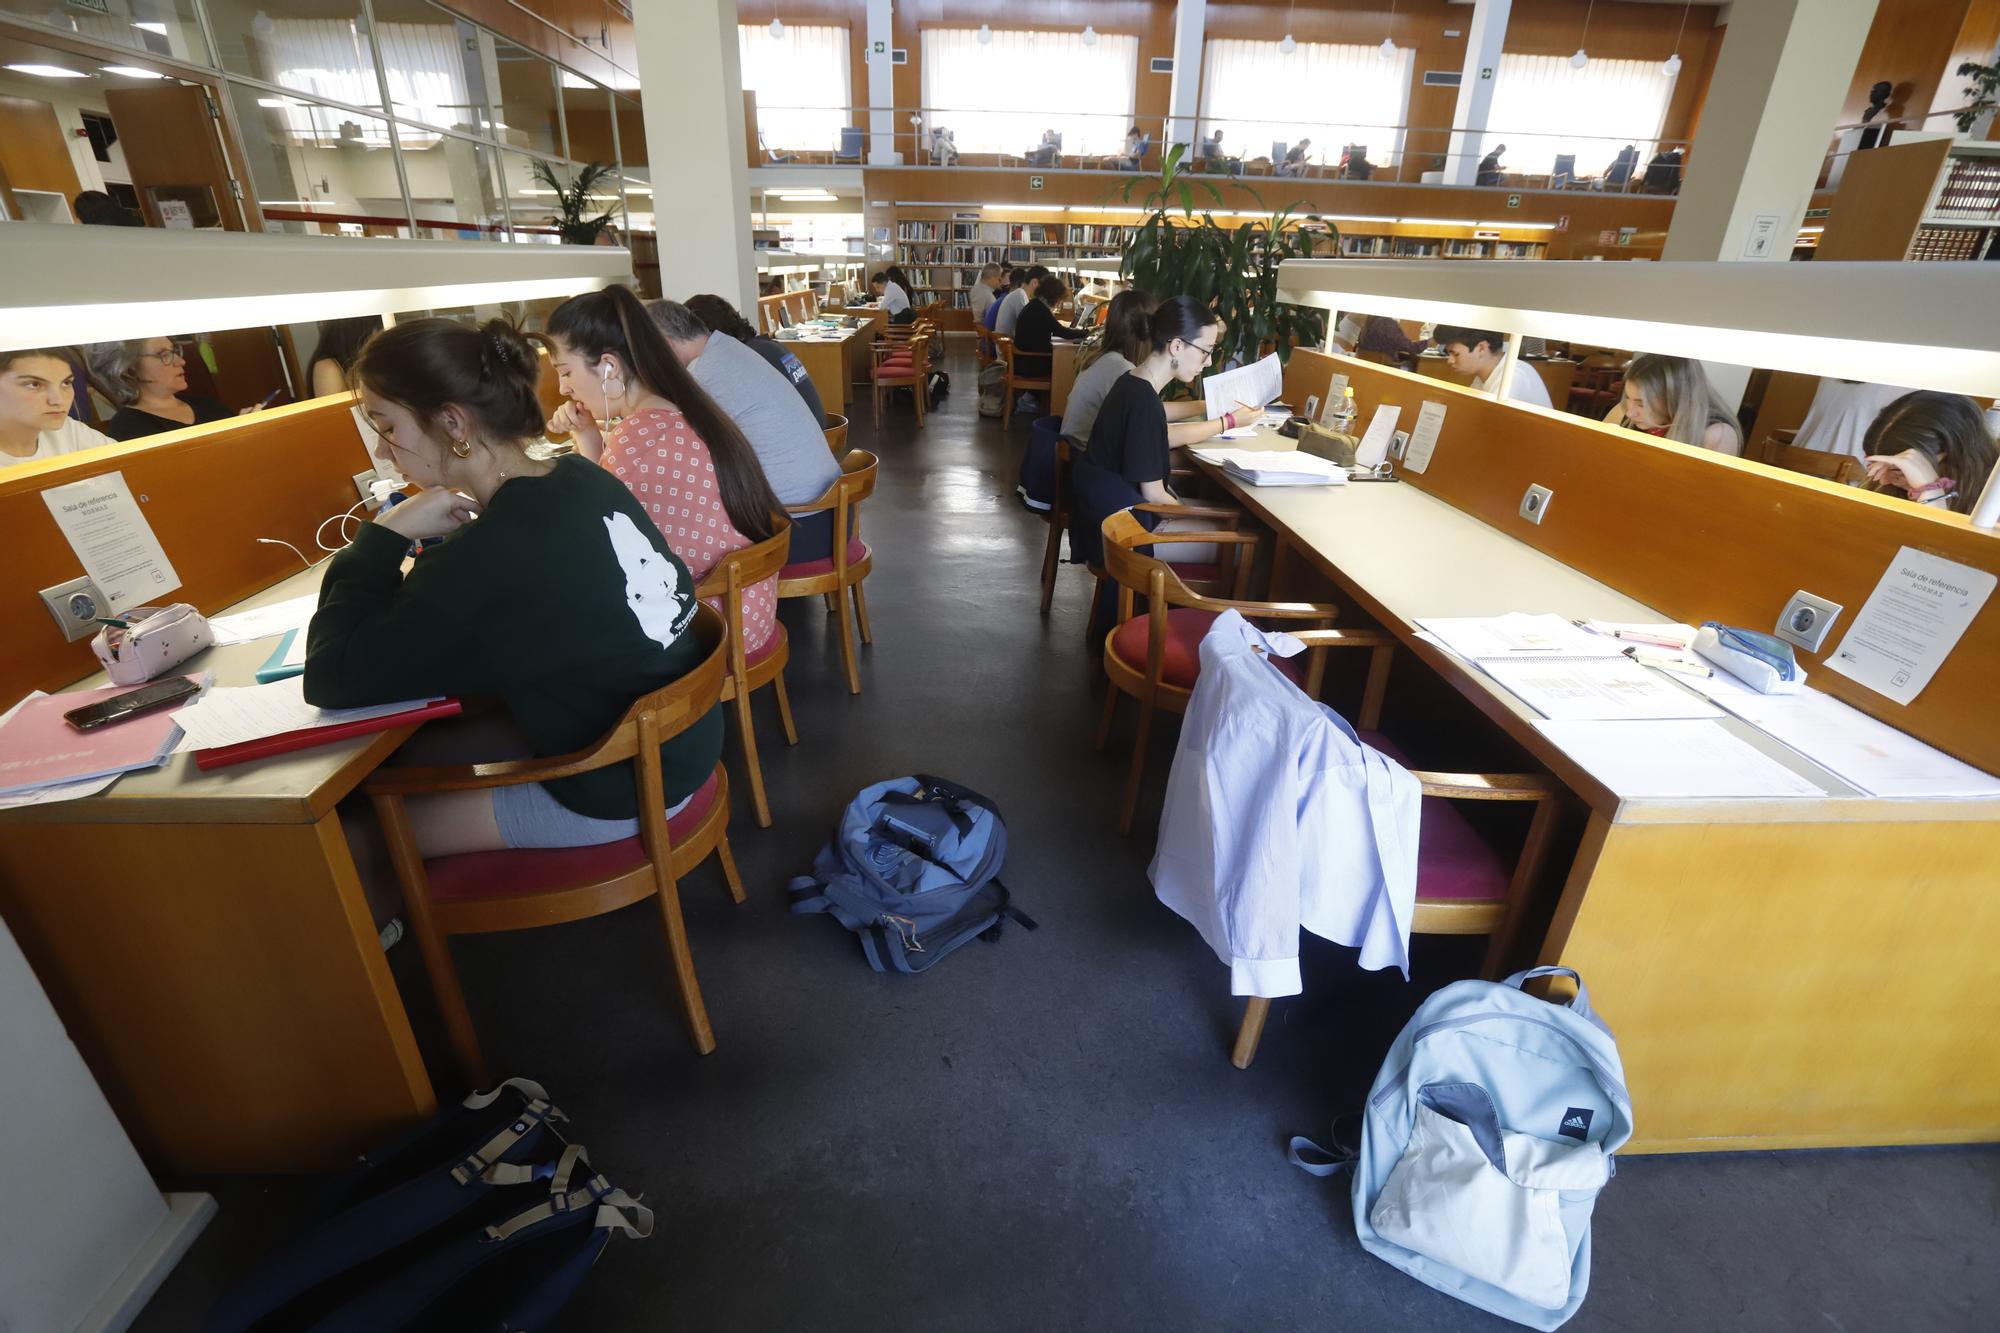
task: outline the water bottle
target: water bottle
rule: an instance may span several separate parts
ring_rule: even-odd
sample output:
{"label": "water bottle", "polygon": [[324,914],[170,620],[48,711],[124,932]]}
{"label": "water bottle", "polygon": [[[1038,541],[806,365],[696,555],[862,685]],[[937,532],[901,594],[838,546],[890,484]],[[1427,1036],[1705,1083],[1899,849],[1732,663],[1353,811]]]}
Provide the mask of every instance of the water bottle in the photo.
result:
{"label": "water bottle", "polygon": [[1349,386],[1343,389],[1342,397],[1336,406],[1332,418],[1332,426],[1336,433],[1350,436],[1354,433],[1353,428],[1358,416],[1358,407],[1355,400],[1353,387]]}

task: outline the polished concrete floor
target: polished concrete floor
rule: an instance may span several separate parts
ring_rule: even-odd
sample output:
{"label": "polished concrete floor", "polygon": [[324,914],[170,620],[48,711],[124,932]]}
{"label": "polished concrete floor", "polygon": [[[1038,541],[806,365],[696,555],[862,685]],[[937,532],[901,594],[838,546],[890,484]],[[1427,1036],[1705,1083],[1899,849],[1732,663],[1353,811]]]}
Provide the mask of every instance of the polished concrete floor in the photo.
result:
{"label": "polished concrete floor", "polygon": [[[738,799],[733,846],[751,897],[734,907],[710,867],[683,885],[686,914],[720,1049],[696,1058],[677,1018],[655,915],[644,906],[582,924],[460,942],[455,955],[493,1068],[543,1080],[602,1170],[659,1210],[651,1240],[613,1243],[561,1329],[1087,1330],[1496,1329],[1505,1325],[1416,1284],[1359,1250],[1343,1188],[1288,1166],[1283,1143],[1358,1105],[1391,1038],[1425,993],[1478,967],[1478,942],[1420,939],[1414,978],[1359,973],[1344,949],[1309,948],[1306,998],[1278,1004],[1254,1068],[1238,1073],[1223,1054],[1238,1011],[1218,961],[1149,891],[1150,815],[1128,840],[1113,832],[1127,738],[1098,754],[1088,744],[1098,705],[1081,635],[1088,580],[1067,569],[1052,618],[1037,615],[1035,581],[1044,529],[1012,496],[1025,429],[975,418],[970,364],[922,433],[902,406],[878,433],[861,403],[849,443],[882,454],[881,483],[865,522],[878,562],[868,587],[876,644],[863,652],[863,695],[849,698],[820,604],[787,603],[800,747],[786,751],[767,703],[759,716],[776,826],[759,831]],[[1941,1330],[2000,1327],[2000,1150],[1938,1149],[1629,1159],[1599,1201],[1592,1291],[1573,1329]],[[1042,928],[970,946],[921,979],[876,976],[836,924],[786,913],[784,881],[806,869],[846,797],[868,781],[919,770],[949,775],[996,798],[1013,833],[1006,880]],[[208,1303],[297,1224],[316,1181],[187,1181],[217,1193],[222,1212],[137,1324],[145,1332],[194,1329]],[[444,1096],[459,1092],[439,1043],[414,948],[391,951]],[[1171,742],[1164,729],[1146,807],[1156,812]]]}

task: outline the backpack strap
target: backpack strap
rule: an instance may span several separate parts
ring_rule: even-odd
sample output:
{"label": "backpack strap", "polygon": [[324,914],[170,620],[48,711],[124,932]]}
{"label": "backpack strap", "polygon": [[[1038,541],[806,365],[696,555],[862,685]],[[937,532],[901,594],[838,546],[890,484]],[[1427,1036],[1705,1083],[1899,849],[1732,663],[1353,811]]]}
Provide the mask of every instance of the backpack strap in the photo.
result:
{"label": "backpack strap", "polygon": [[1567,1006],[1586,1018],[1593,1016],[1586,986],[1577,970],[1562,966],[1538,966],[1517,972],[1507,977],[1501,984],[1516,989],[1523,989],[1525,981],[1546,976],[1565,976],[1572,980],[1576,987],[1575,995],[1567,1002]]}
{"label": "backpack strap", "polygon": [[[523,1183],[517,1171],[530,1168],[498,1169],[509,1166],[500,1160],[521,1139],[542,1122],[567,1119],[562,1113],[545,1099],[536,1098],[529,1103],[516,1118],[479,1148],[462,1159],[451,1170],[451,1177],[458,1185],[468,1185],[477,1179],[489,1184]],[[486,1096],[489,1105],[499,1089]],[[495,1173],[493,1178],[488,1178],[489,1171]]]}
{"label": "backpack strap", "polygon": [[[1289,1140],[1286,1155],[1289,1162],[1315,1177],[1327,1177],[1354,1163],[1358,1156],[1358,1135],[1362,1117],[1353,1113],[1344,1113],[1334,1119],[1329,1137],[1334,1147],[1323,1147],[1302,1136],[1294,1136]],[[1346,1141],[1348,1135],[1342,1131],[1344,1122],[1352,1122],[1350,1127],[1356,1135],[1356,1143],[1351,1147]],[[1312,1153],[1325,1160],[1307,1160],[1306,1153]]]}
{"label": "backpack strap", "polygon": [[570,1183],[579,1166],[588,1167],[588,1153],[582,1145],[568,1145],[559,1158],[552,1176],[549,1201],[486,1228],[484,1234],[488,1241],[504,1241],[513,1235],[559,1214],[574,1211],[596,1202],[606,1201],[616,1192],[604,1175],[593,1173],[573,1189]]}
{"label": "backpack strap", "polygon": [[467,1096],[461,1104],[467,1109],[483,1109],[494,1102],[504,1090],[512,1089],[521,1093],[526,1101],[548,1101],[548,1094],[542,1085],[532,1080],[517,1077],[508,1079],[486,1092],[475,1091]]}

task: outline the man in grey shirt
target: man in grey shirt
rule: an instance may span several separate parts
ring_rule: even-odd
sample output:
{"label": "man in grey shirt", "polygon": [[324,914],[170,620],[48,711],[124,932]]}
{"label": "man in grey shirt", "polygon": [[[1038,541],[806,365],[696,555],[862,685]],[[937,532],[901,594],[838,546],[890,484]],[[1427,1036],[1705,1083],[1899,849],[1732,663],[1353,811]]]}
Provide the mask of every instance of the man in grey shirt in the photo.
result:
{"label": "man in grey shirt", "polygon": [[996,335],[1010,337],[1014,336],[1020,313],[1030,298],[1034,289],[1043,277],[1048,276],[1048,269],[1037,265],[1026,268],[1024,276],[1017,277],[1017,285],[1003,300],[994,325]]}
{"label": "man in grey shirt", "polygon": [[[787,506],[807,505],[826,492],[841,472],[826,443],[822,427],[786,377],[754,351],[731,337],[715,335],[679,301],[654,300],[645,304],[675,354],[697,382],[735,422],[753,448],[779,501]],[[830,556],[830,514],[820,514],[794,524],[790,559],[795,562]]]}

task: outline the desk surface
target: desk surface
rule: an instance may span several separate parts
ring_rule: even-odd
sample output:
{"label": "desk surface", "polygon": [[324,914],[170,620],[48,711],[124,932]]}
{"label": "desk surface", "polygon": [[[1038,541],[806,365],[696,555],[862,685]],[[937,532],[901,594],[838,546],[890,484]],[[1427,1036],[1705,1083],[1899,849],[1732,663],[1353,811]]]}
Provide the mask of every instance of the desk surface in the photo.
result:
{"label": "desk surface", "polygon": [[[204,773],[195,767],[192,754],[174,754],[160,768],[125,774],[102,795],[61,803],[0,811],[0,821],[83,823],[310,823],[320,818],[415,730],[405,727]],[[278,641],[274,636],[238,645],[212,647],[186,663],[181,673],[213,671],[216,685],[250,685]],[[227,610],[251,609],[317,591],[324,568],[324,560]],[[101,672],[68,687],[84,690],[110,683]]]}
{"label": "desk surface", "polygon": [[[1415,654],[1490,717],[1594,809],[1619,823],[1698,823],[1985,819],[2000,817],[2000,800],[1888,800],[1872,798],[1738,718],[1720,720],[1729,731],[1822,788],[1824,798],[1668,800],[1623,798],[1581,767],[1531,723],[1541,715],[1477,668],[1417,635],[1416,618],[1551,612],[1567,617],[1656,623],[1672,619],[1407,483],[1352,483],[1343,487],[1256,487],[1203,462],[1203,470],[1302,553]],[[1222,446],[1291,450],[1295,444],[1270,430],[1253,438],[1217,443]]]}

